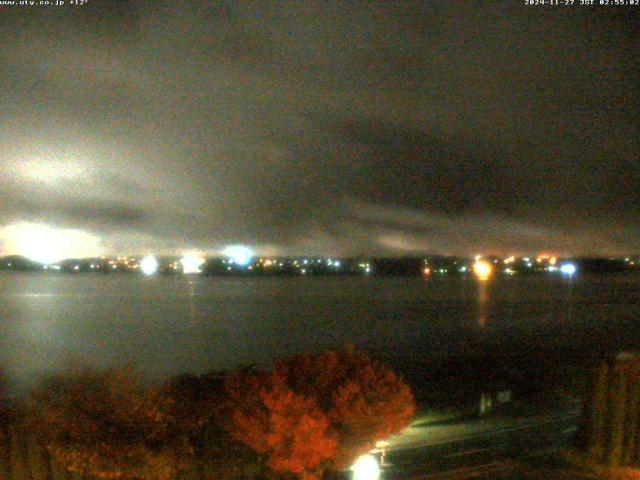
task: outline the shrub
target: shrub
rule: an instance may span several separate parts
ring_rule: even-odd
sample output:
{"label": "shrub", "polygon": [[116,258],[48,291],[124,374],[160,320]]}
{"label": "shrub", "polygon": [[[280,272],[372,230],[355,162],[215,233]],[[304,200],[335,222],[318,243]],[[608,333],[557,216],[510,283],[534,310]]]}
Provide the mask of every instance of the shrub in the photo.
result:
{"label": "shrub", "polygon": [[206,431],[216,428],[220,421],[221,410],[225,402],[224,387],[224,382],[221,376],[216,374],[195,375],[185,374],[173,378],[165,383],[162,390],[164,397],[169,400],[168,406],[171,417],[180,421],[174,426],[179,429],[180,433],[190,438],[195,447],[202,442],[202,438]]}
{"label": "shrub", "polygon": [[144,386],[130,368],[100,370],[70,370],[52,377],[45,382],[33,393],[31,410],[35,424],[45,439],[48,449],[54,460],[66,467],[69,471],[104,479],[170,479],[181,468],[190,451],[181,430],[177,426],[177,419],[171,415],[173,401],[159,389]]}

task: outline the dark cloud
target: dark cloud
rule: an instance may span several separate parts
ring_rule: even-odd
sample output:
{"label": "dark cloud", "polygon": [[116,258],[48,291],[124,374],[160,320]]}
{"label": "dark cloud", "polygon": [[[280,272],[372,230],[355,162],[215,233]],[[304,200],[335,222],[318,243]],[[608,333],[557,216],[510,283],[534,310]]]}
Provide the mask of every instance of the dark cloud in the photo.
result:
{"label": "dark cloud", "polygon": [[1,214],[6,223],[19,221],[53,223],[65,227],[73,227],[77,226],[88,227],[101,233],[107,233],[113,229],[139,229],[149,223],[150,215],[142,209],[122,202],[62,195],[50,196],[24,192],[17,192],[10,196],[3,196],[3,204],[6,208]]}
{"label": "dark cloud", "polygon": [[[215,249],[229,243],[246,243],[275,251],[359,252],[448,251],[452,253],[553,249],[576,253],[640,249],[636,220],[640,211],[640,171],[637,115],[640,102],[636,13],[621,9],[534,9],[511,3],[486,5],[475,2],[197,2],[93,1],[83,8],[13,13],[2,17],[0,57],[1,194],[0,219],[5,222],[30,219],[90,230],[118,248]],[[71,165],[77,169],[46,182],[28,177],[34,158],[39,169],[46,161],[62,169]]]}
{"label": "dark cloud", "polygon": [[428,131],[369,119],[342,119],[327,128],[335,128],[337,134],[343,136],[343,141],[365,151],[367,169],[353,179],[352,188],[364,198],[374,202],[383,197],[391,204],[444,212],[454,215],[477,211],[486,211],[498,213],[510,213],[522,203],[523,198],[541,186],[542,178],[525,179],[506,153],[495,147],[478,143],[469,146],[463,140],[457,143],[445,142]]}

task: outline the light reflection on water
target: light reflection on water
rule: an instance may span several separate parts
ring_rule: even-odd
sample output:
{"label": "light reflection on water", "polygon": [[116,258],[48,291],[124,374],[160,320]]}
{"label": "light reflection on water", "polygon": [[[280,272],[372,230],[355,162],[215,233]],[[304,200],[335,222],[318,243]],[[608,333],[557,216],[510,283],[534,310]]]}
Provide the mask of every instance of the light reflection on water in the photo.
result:
{"label": "light reflection on water", "polygon": [[478,324],[480,327],[484,327],[487,325],[488,317],[487,307],[488,297],[488,280],[478,280],[477,283],[477,292],[478,314]]}
{"label": "light reflection on water", "polygon": [[484,283],[472,278],[273,278],[141,277],[130,275],[41,275],[0,273],[0,362],[11,375],[24,382],[76,360],[102,366],[131,361],[151,376],[229,368],[248,363],[267,365],[279,356],[353,343],[370,350],[417,359],[453,358],[484,350],[500,354],[504,349],[523,344],[528,349],[572,350],[588,356],[594,345],[606,343],[640,347],[640,276],[578,277],[569,282],[559,277],[495,277]]}

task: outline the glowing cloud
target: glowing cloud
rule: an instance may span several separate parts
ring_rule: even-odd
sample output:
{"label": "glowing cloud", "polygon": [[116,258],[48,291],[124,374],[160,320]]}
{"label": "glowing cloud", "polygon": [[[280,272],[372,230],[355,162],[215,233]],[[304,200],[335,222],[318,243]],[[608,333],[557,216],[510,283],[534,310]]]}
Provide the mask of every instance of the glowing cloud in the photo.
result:
{"label": "glowing cloud", "polygon": [[35,156],[21,155],[17,157],[11,176],[17,177],[21,180],[26,180],[41,183],[54,184],[66,180],[71,180],[89,175],[89,173],[82,163],[75,158],[64,155],[53,155],[53,158],[46,158],[43,156],[33,155]]}
{"label": "glowing cloud", "polygon": [[72,229],[62,229],[40,224],[22,222],[6,226],[0,229],[0,240],[4,244],[3,254],[12,254],[21,255],[35,261],[45,264],[51,264],[66,258],[78,258],[96,256],[100,255],[101,251],[100,242],[98,238],[84,231]]}

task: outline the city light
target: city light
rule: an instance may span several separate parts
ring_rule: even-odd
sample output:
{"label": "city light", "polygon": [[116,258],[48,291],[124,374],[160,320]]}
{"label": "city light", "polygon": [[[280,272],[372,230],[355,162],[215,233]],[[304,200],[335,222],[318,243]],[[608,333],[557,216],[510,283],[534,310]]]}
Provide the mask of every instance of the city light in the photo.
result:
{"label": "city light", "polygon": [[158,263],[157,259],[153,256],[145,256],[140,263],[140,268],[142,272],[146,275],[152,275],[156,273],[158,269]]}
{"label": "city light", "polygon": [[204,262],[203,258],[197,255],[191,254],[186,254],[180,261],[182,266],[182,270],[184,274],[194,274],[201,273],[201,267]]}
{"label": "city light", "polygon": [[225,255],[236,264],[240,266],[245,266],[250,263],[254,253],[251,249],[245,246],[239,245],[230,246],[223,250],[223,254]]}
{"label": "city light", "polygon": [[473,270],[476,276],[481,280],[487,280],[491,275],[493,271],[493,266],[489,262],[479,259],[477,259],[473,266]]}
{"label": "city light", "polygon": [[376,457],[370,454],[359,456],[351,468],[353,475],[353,480],[378,480],[380,476],[380,467]]}
{"label": "city light", "polygon": [[566,263],[560,266],[560,272],[566,275],[571,276],[575,274],[577,269],[575,265],[571,263]]}

